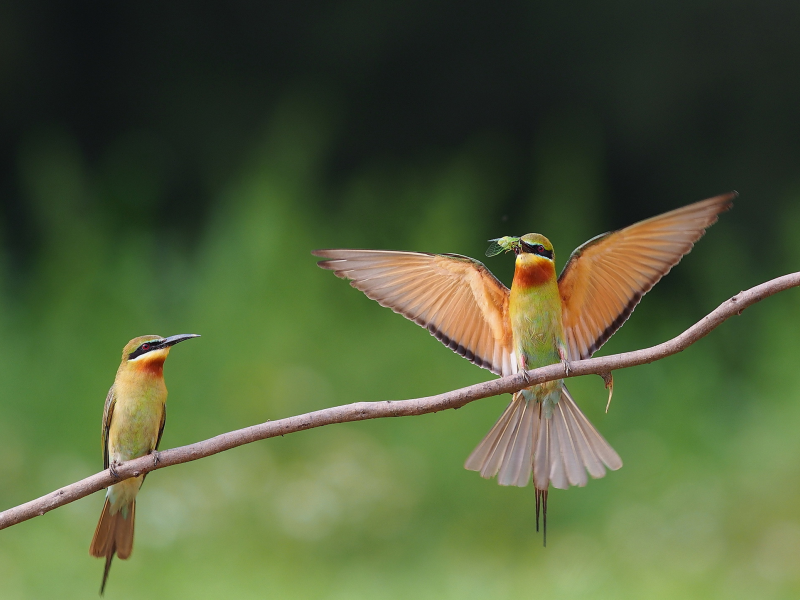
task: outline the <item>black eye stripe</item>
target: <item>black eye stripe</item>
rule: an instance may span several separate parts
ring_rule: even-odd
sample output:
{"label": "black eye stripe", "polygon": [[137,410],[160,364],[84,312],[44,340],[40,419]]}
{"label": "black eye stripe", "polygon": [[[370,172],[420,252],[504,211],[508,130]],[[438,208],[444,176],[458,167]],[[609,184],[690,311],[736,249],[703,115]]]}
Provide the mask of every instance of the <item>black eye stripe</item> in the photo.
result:
{"label": "black eye stripe", "polygon": [[539,246],[540,250],[536,253],[551,260],[553,259],[553,254],[552,250],[546,250],[543,246]]}
{"label": "black eye stripe", "polygon": [[146,353],[159,348],[160,340],[154,340],[145,342],[129,355],[129,360],[132,360]]}
{"label": "black eye stripe", "polygon": [[523,240],[520,240],[522,246],[524,251],[545,257],[551,260],[553,259],[553,254],[552,250],[547,250],[543,245],[539,244],[532,244],[528,243]]}

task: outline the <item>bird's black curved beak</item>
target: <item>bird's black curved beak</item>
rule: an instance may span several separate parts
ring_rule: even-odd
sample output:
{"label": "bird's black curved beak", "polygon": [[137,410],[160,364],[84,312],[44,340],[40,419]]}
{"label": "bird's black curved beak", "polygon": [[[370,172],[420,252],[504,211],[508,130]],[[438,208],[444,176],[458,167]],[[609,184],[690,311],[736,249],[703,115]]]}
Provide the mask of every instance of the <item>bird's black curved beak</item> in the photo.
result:
{"label": "bird's black curved beak", "polygon": [[161,345],[163,347],[169,347],[186,340],[199,337],[201,336],[197,334],[180,334],[178,335],[170,336],[163,341]]}

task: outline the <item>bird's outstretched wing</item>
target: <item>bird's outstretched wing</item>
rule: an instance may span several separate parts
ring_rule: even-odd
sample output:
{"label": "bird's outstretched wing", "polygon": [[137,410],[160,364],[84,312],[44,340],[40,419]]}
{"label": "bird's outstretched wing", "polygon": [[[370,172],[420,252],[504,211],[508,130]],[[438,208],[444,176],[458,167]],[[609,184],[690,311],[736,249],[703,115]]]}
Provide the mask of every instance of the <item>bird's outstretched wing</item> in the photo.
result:
{"label": "bird's outstretched wing", "polygon": [[640,222],[620,230],[600,235],[588,241],[573,252],[558,280],[562,304],[563,321],[570,358],[574,360],[588,358],[607,341],[610,337],[627,319],[644,294],[652,288],[693,246],[709,226],[716,222],[719,214],[731,208],[736,193],[732,192],[686,206]]}
{"label": "bird's outstretched wing", "polygon": [[116,400],[114,387],[112,385],[108,392],[104,407],[103,418],[102,416],[101,440],[103,452],[104,469],[108,469],[109,465],[108,436]]}
{"label": "bird's outstretched wing", "polygon": [[313,251],[313,255],[326,259],[319,262],[320,267],[331,270],[339,277],[350,279],[352,286],[362,291],[370,298],[424,327],[447,346],[470,361],[499,375],[516,373],[517,367],[513,354],[512,339],[508,315],[508,289],[488,271],[482,263],[464,256],[449,254],[444,255],[410,252],[371,250],[328,249]]}

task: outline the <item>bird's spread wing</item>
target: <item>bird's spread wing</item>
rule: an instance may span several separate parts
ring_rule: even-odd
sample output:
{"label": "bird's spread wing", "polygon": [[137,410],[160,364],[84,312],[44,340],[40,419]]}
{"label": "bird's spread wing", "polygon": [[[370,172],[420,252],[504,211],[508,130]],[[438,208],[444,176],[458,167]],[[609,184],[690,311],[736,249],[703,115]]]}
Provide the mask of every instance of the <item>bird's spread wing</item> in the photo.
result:
{"label": "bird's spread wing", "polygon": [[104,406],[104,410],[102,419],[101,440],[103,452],[104,469],[108,469],[109,465],[108,436],[116,400],[113,384],[108,393]]}
{"label": "bird's spread wing", "polygon": [[574,251],[560,276],[558,281],[562,304],[563,322],[570,356],[573,360],[591,357],[627,319],[644,294],[648,291],[688,252],[709,226],[716,222],[718,214],[729,209],[737,193],[732,192],[692,204],[640,222],[620,230],[595,237]]}
{"label": "bird's spread wing", "polygon": [[332,249],[315,251],[311,254],[327,259],[319,262],[319,266],[333,271],[339,277],[350,279],[352,286],[364,292],[367,296],[424,327],[447,346],[470,361],[499,375],[506,375],[516,372],[508,314],[508,289],[488,271],[482,263],[464,256],[392,251]]}

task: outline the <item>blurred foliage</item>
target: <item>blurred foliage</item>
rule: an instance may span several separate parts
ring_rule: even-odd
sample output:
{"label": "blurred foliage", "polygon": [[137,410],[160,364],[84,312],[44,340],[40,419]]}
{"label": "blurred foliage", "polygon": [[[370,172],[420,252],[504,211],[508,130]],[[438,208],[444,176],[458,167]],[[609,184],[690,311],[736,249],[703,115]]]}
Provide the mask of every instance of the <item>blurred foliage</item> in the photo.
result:
{"label": "blurred foliage", "polygon": [[[101,466],[99,417],[123,344],[137,334],[201,333],[203,338],[178,347],[168,362],[169,418],[161,447],[182,445],[251,424],[353,401],[409,398],[446,391],[491,377],[410,324],[316,267],[310,249],[335,246],[411,249],[482,256],[489,238],[541,230],[553,240],[561,266],[575,246],[597,233],[736,187],[742,194],[736,206],[645,300],[603,352],[633,350],[674,336],[735,292],[793,269],[800,263],[800,162],[797,7],[789,3],[634,5],[623,2],[566,5],[511,2],[504,10],[475,2],[301,2],[282,7],[236,2],[211,8],[188,4],[53,5],[43,2],[0,5],[0,383],[0,508],[10,507],[96,472]],[[107,591],[108,598],[515,598],[541,594],[551,598],[785,598],[800,595],[800,402],[798,294],[792,290],[755,306],[679,356],[615,374],[615,397],[608,415],[600,378],[575,379],[569,386],[587,414],[619,452],[626,466],[581,489],[551,492],[548,548],[535,533],[532,489],[502,488],[462,469],[463,461],[499,415],[508,397],[489,399],[446,413],[333,426],[255,444],[152,474],[140,495],[135,550],[130,561],[115,561]],[[90,598],[99,586],[102,564],[86,552],[102,503],[100,493],[0,533],[1,598]],[[507,283],[513,267],[508,256],[486,263]]]}

